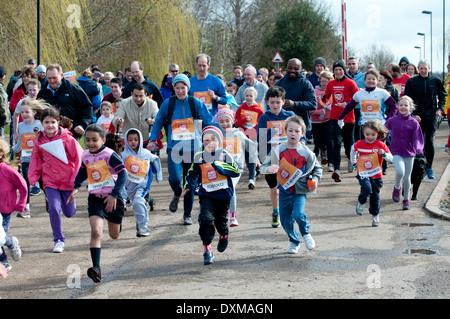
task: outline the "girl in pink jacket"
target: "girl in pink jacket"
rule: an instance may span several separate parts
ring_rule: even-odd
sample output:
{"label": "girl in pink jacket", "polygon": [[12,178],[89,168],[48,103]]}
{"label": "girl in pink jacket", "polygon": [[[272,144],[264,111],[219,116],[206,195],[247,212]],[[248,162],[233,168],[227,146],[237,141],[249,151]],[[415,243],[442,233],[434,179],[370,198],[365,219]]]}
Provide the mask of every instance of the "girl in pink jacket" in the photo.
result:
{"label": "girl in pink jacket", "polygon": [[[7,270],[8,272],[12,268],[9,262],[6,254],[3,249],[3,245],[9,248],[11,253],[12,258],[16,261],[20,258],[22,254],[17,237],[10,237],[7,235],[9,230],[11,219],[11,213],[15,211],[22,212],[24,211],[27,199],[27,185],[24,179],[14,168],[10,166],[7,155],[9,152],[9,144],[2,139],[0,142],[0,179],[1,183],[0,192],[0,222],[1,220],[0,226],[2,235],[0,239],[0,264],[3,265],[2,271]],[[18,201],[17,192],[19,190],[20,198]]]}
{"label": "girl in pink jacket", "polygon": [[69,131],[59,126],[60,115],[58,110],[54,108],[47,108],[42,112],[41,119],[43,130],[38,133],[36,142],[33,149],[29,169],[29,179],[31,186],[42,177],[43,187],[48,205],[48,211],[55,245],[52,252],[59,253],[64,250],[65,240],[62,230],[60,211],[68,218],[74,217],[76,211],[75,201],[66,204],[67,200],[71,194],[76,176],[81,164],[81,155],[83,151],[77,140],[73,137]]}

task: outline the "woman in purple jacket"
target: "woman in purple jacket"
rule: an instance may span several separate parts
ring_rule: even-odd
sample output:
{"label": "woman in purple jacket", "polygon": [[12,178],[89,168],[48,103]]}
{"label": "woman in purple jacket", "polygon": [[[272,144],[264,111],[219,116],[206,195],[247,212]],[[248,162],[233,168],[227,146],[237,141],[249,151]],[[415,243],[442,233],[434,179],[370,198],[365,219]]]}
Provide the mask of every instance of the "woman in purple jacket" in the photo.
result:
{"label": "woman in purple jacket", "polygon": [[391,143],[390,148],[393,155],[393,161],[396,173],[395,176],[395,183],[392,197],[395,202],[400,202],[401,188],[400,183],[403,178],[403,209],[408,210],[410,205],[409,196],[411,185],[411,175],[416,154],[423,154],[424,141],[421,128],[416,119],[411,116],[414,106],[413,100],[407,96],[403,96],[398,103],[398,114],[387,121],[385,125],[391,132]]}

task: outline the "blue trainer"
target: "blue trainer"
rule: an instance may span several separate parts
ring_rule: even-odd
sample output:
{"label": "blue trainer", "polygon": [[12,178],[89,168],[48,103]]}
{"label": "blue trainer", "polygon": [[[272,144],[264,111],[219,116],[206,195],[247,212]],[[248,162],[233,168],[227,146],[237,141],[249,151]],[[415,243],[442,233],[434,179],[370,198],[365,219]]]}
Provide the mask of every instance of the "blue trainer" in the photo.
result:
{"label": "blue trainer", "polygon": [[214,255],[212,251],[207,251],[203,254],[204,258],[204,265],[212,264],[213,263]]}
{"label": "blue trainer", "polygon": [[36,186],[35,187],[34,185],[30,191],[30,195],[33,196],[39,195],[41,192],[40,188]]}
{"label": "blue trainer", "polygon": [[428,179],[435,179],[435,177],[433,173],[432,169],[427,169],[427,175]]}

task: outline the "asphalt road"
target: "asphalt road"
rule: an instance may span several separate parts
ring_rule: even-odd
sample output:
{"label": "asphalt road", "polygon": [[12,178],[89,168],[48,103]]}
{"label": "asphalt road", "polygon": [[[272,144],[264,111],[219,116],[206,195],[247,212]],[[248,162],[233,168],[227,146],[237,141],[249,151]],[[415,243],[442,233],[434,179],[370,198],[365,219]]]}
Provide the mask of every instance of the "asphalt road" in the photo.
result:
{"label": "asphalt road", "polygon": [[[213,243],[216,261],[211,265],[203,266],[203,249],[198,233],[198,224],[187,226],[182,225],[182,210],[172,214],[168,209],[172,195],[167,179],[166,158],[163,154],[164,181],[152,185],[152,194],[156,202],[155,210],[150,213],[150,238],[136,238],[135,221],[130,209],[126,214],[120,239],[116,240],[109,239],[105,225],[101,258],[103,281],[96,285],[85,274],[91,263],[89,248],[90,230],[87,214],[86,190],[80,191],[77,204],[77,214],[71,219],[63,218],[63,227],[66,238],[66,248],[62,254],[54,254],[50,225],[43,195],[31,197],[32,215],[30,219],[13,218],[9,234],[18,238],[23,251],[23,257],[17,262],[11,260],[12,268],[7,279],[0,280],[0,299],[176,299],[181,307],[186,300],[220,299],[325,299],[358,298],[369,299],[450,298],[450,276],[448,265],[450,261],[450,221],[436,218],[427,213],[423,207],[449,163],[449,154],[444,152],[444,144],[448,138],[449,130],[447,123],[443,123],[436,136],[435,180],[424,179],[417,201],[413,201],[410,210],[402,211],[401,203],[394,203],[391,198],[394,179],[393,165],[388,170],[382,190],[380,227],[371,227],[371,219],[367,209],[362,217],[354,214],[359,187],[353,173],[343,173],[342,183],[335,183],[326,169],[319,184],[318,193],[308,197],[306,209],[311,226],[311,233],[316,242],[316,249],[308,252],[303,243],[297,255],[286,254],[289,244],[283,228],[271,228],[271,210],[268,187],[262,177],[257,181],[255,190],[247,190],[247,172],[237,186],[239,227],[231,227],[227,251],[220,253],[216,252],[217,237]],[[198,214],[198,199],[195,198],[194,222]]]}

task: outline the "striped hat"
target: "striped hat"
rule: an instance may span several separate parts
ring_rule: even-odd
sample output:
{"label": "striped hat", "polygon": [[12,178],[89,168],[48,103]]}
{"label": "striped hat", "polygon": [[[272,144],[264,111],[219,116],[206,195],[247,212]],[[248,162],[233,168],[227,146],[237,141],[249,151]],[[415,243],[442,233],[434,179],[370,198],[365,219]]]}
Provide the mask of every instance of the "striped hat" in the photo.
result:
{"label": "striped hat", "polygon": [[221,128],[217,126],[213,125],[207,125],[202,131],[202,136],[204,136],[204,134],[213,134],[217,137],[219,141],[219,145],[221,145],[223,140],[223,134]]}
{"label": "striped hat", "polygon": [[236,122],[235,121],[235,116],[233,110],[232,110],[228,108],[221,108],[217,113],[217,119],[218,121],[221,116],[228,116],[231,120],[232,123]]}

